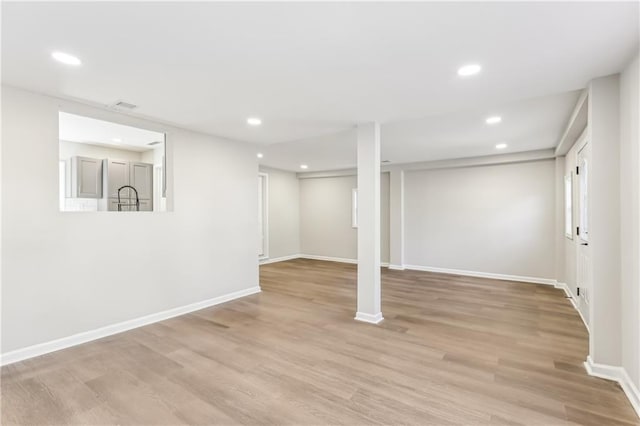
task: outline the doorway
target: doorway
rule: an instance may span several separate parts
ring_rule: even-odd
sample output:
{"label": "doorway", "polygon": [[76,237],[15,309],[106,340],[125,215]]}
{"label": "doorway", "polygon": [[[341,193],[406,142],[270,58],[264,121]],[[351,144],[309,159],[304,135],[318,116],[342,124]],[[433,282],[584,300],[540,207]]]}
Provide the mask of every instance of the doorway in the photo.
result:
{"label": "doorway", "polygon": [[589,232],[589,179],[591,160],[590,142],[586,141],[577,152],[577,166],[578,212],[577,240],[578,245],[577,250],[578,254],[577,259],[577,279],[578,295],[585,304],[589,305],[592,289],[591,254]]}
{"label": "doorway", "polygon": [[259,225],[258,246],[258,257],[260,260],[269,258],[268,249],[268,174],[264,173],[258,173],[258,221]]}

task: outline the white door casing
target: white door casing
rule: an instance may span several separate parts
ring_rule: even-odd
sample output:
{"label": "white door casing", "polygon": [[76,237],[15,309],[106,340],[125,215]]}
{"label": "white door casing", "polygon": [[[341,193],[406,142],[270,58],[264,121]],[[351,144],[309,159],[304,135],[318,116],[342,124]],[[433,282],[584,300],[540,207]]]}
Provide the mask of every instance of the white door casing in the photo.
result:
{"label": "white door casing", "polygon": [[587,140],[578,151],[577,156],[577,180],[578,210],[577,241],[578,247],[577,270],[577,286],[579,290],[580,303],[590,304],[590,297],[593,293],[592,288],[591,253],[589,237],[589,211],[588,207],[589,193],[589,177],[591,164],[590,151],[590,145]]}
{"label": "white door casing", "polygon": [[258,255],[259,259],[266,259],[269,257],[268,248],[268,174],[264,173],[258,173],[258,222],[259,226],[258,245]]}

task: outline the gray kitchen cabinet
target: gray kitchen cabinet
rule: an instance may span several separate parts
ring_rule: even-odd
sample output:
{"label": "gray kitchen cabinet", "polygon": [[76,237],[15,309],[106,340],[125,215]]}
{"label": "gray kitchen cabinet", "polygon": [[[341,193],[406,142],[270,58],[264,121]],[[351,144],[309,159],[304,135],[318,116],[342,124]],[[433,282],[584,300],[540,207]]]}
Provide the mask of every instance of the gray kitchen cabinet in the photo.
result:
{"label": "gray kitchen cabinet", "polygon": [[[104,186],[108,198],[118,198],[118,189],[125,185],[129,185],[130,179],[130,163],[127,161],[104,159]],[[119,195],[124,198],[129,198],[129,190],[125,189]]]}
{"label": "gray kitchen cabinet", "polygon": [[[101,205],[103,210],[113,211],[136,211],[135,206],[121,206],[120,210],[118,208],[118,189],[126,185],[134,187],[137,191],[140,202],[139,211],[153,211],[153,164],[131,161],[123,161],[119,160],[105,159],[103,167],[104,169],[104,189],[107,199],[103,201]],[[128,188],[124,188],[120,193],[120,202],[124,204],[135,204],[135,192]]]}
{"label": "gray kitchen cabinet", "polygon": [[118,211],[118,199],[109,198],[107,201],[108,201],[107,206],[107,211]]}
{"label": "gray kitchen cabinet", "polygon": [[[118,210],[118,198],[113,199],[108,199],[107,210],[110,211],[136,211],[135,204],[135,198],[129,199],[130,198],[125,199],[121,198],[121,203],[126,204],[121,207],[121,210]],[[139,211],[153,211],[152,200],[139,200]]]}
{"label": "gray kitchen cabinet", "polygon": [[71,184],[69,194],[71,198],[101,198],[103,185],[103,164],[102,160],[93,158],[77,156],[71,158],[71,178],[70,180]]}
{"label": "gray kitchen cabinet", "polygon": [[[129,172],[129,185],[133,186],[138,192],[138,196],[140,200],[151,200],[153,197],[153,164],[142,163],[138,162],[131,162]],[[129,196],[133,199],[136,197],[132,190]]]}
{"label": "gray kitchen cabinet", "polygon": [[[139,211],[153,211],[153,204],[151,200],[140,200]],[[135,202],[135,200],[131,200],[133,201],[134,204]]]}

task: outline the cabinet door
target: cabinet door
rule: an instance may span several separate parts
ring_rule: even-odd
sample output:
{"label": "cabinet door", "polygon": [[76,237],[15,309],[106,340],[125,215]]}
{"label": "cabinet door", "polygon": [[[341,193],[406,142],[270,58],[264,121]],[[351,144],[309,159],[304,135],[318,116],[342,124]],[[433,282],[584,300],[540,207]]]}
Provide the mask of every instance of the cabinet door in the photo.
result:
{"label": "cabinet door", "polygon": [[[118,198],[118,189],[125,185],[129,185],[129,162],[116,160],[107,160],[108,165],[107,170],[108,194],[106,195],[110,198]],[[129,189],[124,189],[120,194],[121,198],[129,198]]]}
{"label": "cabinet door", "polygon": [[[138,196],[140,200],[151,200],[153,197],[153,165],[145,163],[132,162],[130,168],[130,185],[134,187],[138,192]],[[135,199],[135,194],[131,190],[131,198]]]}
{"label": "cabinet door", "polygon": [[[108,211],[119,211],[118,208],[118,200],[116,197],[115,199],[111,198],[108,201],[108,205],[107,207]],[[128,202],[128,199],[122,199],[121,202]]]}
{"label": "cabinet door", "polygon": [[[153,211],[153,208],[151,200],[140,200],[139,209],[139,211]],[[133,200],[133,203],[135,203],[135,200]]]}
{"label": "cabinet door", "polygon": [[[117,198],[115,199],[109,199],[108,207],[108,211],[112,211],[133,212],[137,211],[135,205],[135,199],[129,199],[121,198],[121,201],[124,205],[121,206],[120,211],[118,208],[118,202]],[[151,205],[151,201],[146,200],[144,201],[140,201],[139,207],[139,211],[152,211]]]}
{"label": "cabinet door", "polygon": [[102,198],[102,160],[85,157],[75,157],[72,163],[74,179],[72,179],[75,191],[71,191],[79,198]]}

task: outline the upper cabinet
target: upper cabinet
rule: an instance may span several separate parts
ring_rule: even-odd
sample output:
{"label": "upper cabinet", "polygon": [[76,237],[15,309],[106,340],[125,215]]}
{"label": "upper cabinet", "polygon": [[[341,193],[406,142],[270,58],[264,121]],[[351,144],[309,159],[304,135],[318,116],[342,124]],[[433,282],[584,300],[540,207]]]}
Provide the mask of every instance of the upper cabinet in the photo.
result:
{"label": "upper cabinet", "polygon": [[100,159],[76,156],[71,158],[70,177],[70,189],[69,194],[71,198],[102,198],[102,179],[103,173],[102,169],[103,163]]}
{"label": "upper cabinet", "polygon": [[[125,185],[129,185],[130,167],[130,163],[126,161],[106,159],[104,161],[104,186],[108,198],[118,198],[118,189]],[[128,188],[121,192],[120,196],[124,198],[129,198]]]}
{"label": "upper cabinet", "polygon": [[[136,162],[131,162],[129,170],[129,185],[133,186],[138,192],[138,196],[140,200],[151,200],[153,196],[153,165],[151,164]],[[130,197],[135,199],[135,194],[131,193]]]}
{"label": "upper cabinet", "polygon": [[[104,186],[107,198],[114,199],[118,199],[118,189],[126,185],[134,187],[137,191],[139,200],[153,200],[153,164],[131,161],[125,161],[106,159],[104,161]],[[129,188],[124,188],[120,193],[120,199],[130,199],[135,200],[135,192]]]}

